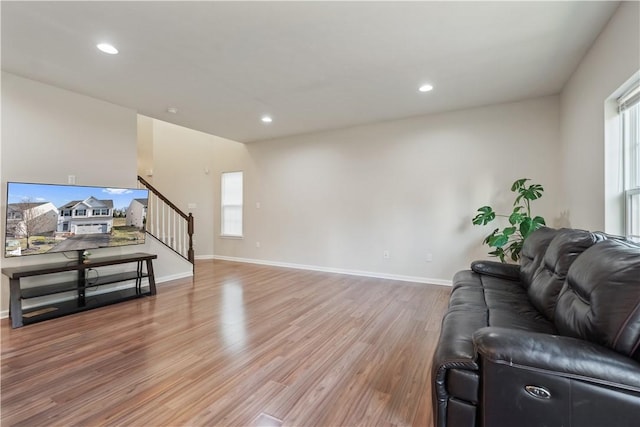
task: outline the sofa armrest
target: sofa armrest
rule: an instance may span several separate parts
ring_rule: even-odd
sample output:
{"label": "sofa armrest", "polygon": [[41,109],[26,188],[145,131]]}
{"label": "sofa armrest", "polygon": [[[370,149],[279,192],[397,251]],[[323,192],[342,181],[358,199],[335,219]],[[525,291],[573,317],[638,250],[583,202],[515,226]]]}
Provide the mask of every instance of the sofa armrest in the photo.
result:
{"label": "sofa armrest", "polygon": [[520,279],[520,266],[515,264],[507,264],[494,261],[479,260],[471,263],[471,270],[479,274],[500,278],[508,280],[519,281]]}
{"label": "sofa armrest", "polygon": [[640,365],[632,359],[600,345],[583,340],[568,337],[494,327],[484,327],[475,332],[473,336],[474,345],[481,359],[486,359],[496,364],[500,364],[533,370],[551,375],[594,383],[606,386],[625,389],[640,394]]}

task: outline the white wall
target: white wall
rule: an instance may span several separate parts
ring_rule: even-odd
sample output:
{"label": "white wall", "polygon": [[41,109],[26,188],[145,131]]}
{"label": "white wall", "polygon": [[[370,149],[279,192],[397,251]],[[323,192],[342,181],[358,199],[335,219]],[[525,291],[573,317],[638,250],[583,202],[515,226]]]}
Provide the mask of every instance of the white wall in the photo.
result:
{"label": "white wall", "polygon": [[607,191],[615,191],[615,175],[605,164],[605,101],[640,68],[640,2],[623,2],[585,56],[562,91],[561,98],[562,142],[562,178],[565,187],[563,201],[573,227],[595,230],[604,230],[617,233],[620,222],[615,211],[606,213],[610,218],[606,218],[605,199],[610,199],[611,195],[605,194],[605,183],[608,182]]}
{"label": "white wall", "polygon": [[3,72],[2,79],[2,180],[67,184],[67,175],[75,175],[79,185],[96,185],[131,186],[136,184],[136,118],[135,111]]}
{"label": "white wall", "polygon": [[137,117],[137,174],[142,177],[151,184],[153,183],[153,133],[154,119],[145,116],[139,115]]}
{"label": "white wall", "polygon": [[[18,181],[66,184],[68,175],[76,175],[77,184],[120,187],[136,187],[136,112],[112,104],[3,72],[2,77],[2,95],[1,167],[0,174],[2,182],[0,233],[4,235],[6,208],[6,181]],[[61,261],[66,259],[60,254],[8,259],[0,258],[3,267]],[[191,273],[180,264],[174,264],[169,257],[158,262],[164,264],[164,274],[173,276]],[[117,249],[101,249],[100,254],[151,251],[148,243],[144,247],[132,246]],[[2,275],[2,287],[0,293],[0,310],[5,314],[8,307],[8,279]]]}
{"label": "white wall", "polygon": [[[472,226],[470,220],[479,206],[490,204],[509,210],[513,201],[509,186],[516,178],[527,177],[544,185],[546,192],[542,200],[534,205],[534,213],[542,214],[552,226],[562,220],[558,206],[560,153],[559,97],[552,96],[528,101],[486,107],[262,142],[246,145],[249,158],[236,157],[230,165],[224,156],[215,156],[222,166],[217,169],[249,170],[245,182],[245,238],[240,240],[215,237],[215,254],[219,256],[379,274],[448,281],[458,269],[466,267],[472,259],[486,256],[487,248],[481,246],[482,238],[492,229]],[[383,259],[384,250],[390,251],[390,259]],[[434,257],[432,262],[425,261],[429,252]]]}
{"label": "white wall", "polygon": [[[212,258],[214,253],[214,232],[220,234],[219,203],[220,175],[224,168],[239,169],[247,166],[247,156],[244,144],[157,120],[151,119],[153,128],[152,132],[153,146],[152,153],[153,185],[182,210],[187,213],[191,212],[194,216],[194,250],[196,258]],[[213,201],[217,199],[217,204]]]}

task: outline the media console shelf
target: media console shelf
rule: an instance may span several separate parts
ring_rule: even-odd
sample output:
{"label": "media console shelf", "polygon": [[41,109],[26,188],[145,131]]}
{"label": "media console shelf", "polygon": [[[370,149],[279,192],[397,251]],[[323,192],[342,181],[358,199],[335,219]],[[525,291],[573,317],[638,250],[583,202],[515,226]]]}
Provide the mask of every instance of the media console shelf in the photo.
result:
{"label": "media console shelf", "polygon": [[[156,294],[156,289],[152,261],[158,255],[143,253],[135,253],[93,259],[85,263],[81,259],[65,262],[4,268],[1,273],[10,279],[10,316],[13,328],[45,320],[128,300]],[[28,287],[21,286],[21,279],[29,277],[51,275],[52,274],[77,271],[77,278],[57,281],[54,277],[50,283]],[[23,309],[22,303],[25,300],[63,293],[74,293],[66,298]],[[97,268],[137,262],[136,270],[102,275]],[[109,290],[103,293],[86,293],[95,291],[98,287],[123,282],[133,282],[132,286],[121,289]],[[143,290],[143,278],[148,278],[148,290]],[[88,270],[96,271],[94,278],[87,274]]]}

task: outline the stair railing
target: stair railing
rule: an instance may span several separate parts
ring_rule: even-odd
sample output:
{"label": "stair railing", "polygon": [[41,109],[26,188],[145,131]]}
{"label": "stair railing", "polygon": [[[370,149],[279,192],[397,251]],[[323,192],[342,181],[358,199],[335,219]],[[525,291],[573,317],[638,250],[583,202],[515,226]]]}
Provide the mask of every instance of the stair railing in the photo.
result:
{"label": "stair railing", "polygon": [[145,227],[147,232],[187,260],[193,264],[195,260],[193,246],[194,218],[191,213],[186,214],[143,178],[138,176],[139,183],[145,188],[149,190],[149,196],[147,204],[147,211]]}

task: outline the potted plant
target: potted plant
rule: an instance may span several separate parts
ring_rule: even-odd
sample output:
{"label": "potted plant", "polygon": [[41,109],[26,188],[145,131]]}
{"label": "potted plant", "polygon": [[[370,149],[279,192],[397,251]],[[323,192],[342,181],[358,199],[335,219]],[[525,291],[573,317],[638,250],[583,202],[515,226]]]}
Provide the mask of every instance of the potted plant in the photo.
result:
{"label": "potted plant", "polygon": [[483,243],[495,249],[488,253],[499,258],[503,263],[507,257],[516,262],[520,259],[520,254],[524,241],[532,232],[546,224],[544,219],[540,216],[531,217],[530,201],[539,199],[544,191],[543,187],[537,183],[526,186],[527,178],[515,180],[511,187],[511,191],[517,193],[513,206],[513,211],[508,215],[497,214],[491,206],[484,206],[478,209],[478,213],[472,220],[473,225],[485,225],[491,222],[497,217],[507,217],[510,225],[501,230],[497,228],[484,239]]}

